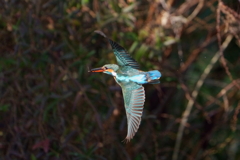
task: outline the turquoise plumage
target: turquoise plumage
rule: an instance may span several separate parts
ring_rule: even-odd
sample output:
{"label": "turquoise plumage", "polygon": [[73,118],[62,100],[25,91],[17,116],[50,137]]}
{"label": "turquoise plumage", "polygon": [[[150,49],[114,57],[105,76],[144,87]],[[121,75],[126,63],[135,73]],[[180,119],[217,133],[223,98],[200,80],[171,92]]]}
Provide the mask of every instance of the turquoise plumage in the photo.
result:
{"label": "turquoise plumage", "polygon": [[145,102],[145,93],[144,88],[141,84],[155,84],[160,83],[159,80],[161,76],[160,72],[156,70],[145,72],[139,70],[139,66],[137,62],[129,55],[125,49],[115,42],[108,38],[106,36],[103,32],[99,31],[94,31],[97,33],[108,39],[112,47],[114,53],[116,57],[118,65],[114,64],[107,64],[99,68],[91,69],[91,72],[102,72],[113,76],[116,82],[121,86],[124,100],[124,104],[126,112],[127,117],[128,131],[126,136],[125,141],[128,142],[133,138],[138,129],[140,125],[144,102]]}

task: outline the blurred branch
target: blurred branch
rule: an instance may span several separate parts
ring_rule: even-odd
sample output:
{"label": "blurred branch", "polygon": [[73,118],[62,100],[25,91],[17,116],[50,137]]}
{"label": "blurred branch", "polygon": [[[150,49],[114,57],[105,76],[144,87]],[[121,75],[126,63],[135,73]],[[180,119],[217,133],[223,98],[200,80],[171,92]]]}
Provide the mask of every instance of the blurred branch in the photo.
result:
{"label": "blurred branch", "polygon": [[177,11],[176,9],[176,14],[179,15],[181,15],[187,11],[189,11],[190,8],[197,4],[199,0],[193,0],[189,1],[186,1],[186,3],[182,3],[182,5],[178,7]]}
{"label": "blurred branch", "polygon": [[217,36],[219,48],[220,52],[219,50],[220,58],[221,62],[225,70],[225,71],[229,77],[231,81],[233,81],[237,88],[240,89],[240,87],[233,78],[231,74],[227,65],[226,60],[224,57],[223,53],[223,49],[221,45],[221,40],[222,42],[221,35],[220,25],[221,11],[221,6],[223,6],[222,1],[220,0],[218,0],[217,15],[216,21],[217,21],[216,29],[217,31]]}
{"label": "blurred branch", "polygon": [[[205,106],[207,107],[216,102],[218,98],[220,98],[226,94],[226,92],[235,86],[234,82],[231,83],[226,86],[217,94],[215,99],[209,102],[207,102]],[[240,79],[238,79],[237,78],[236,83],[240,83]]]}
{"label": "blurred branch", "polygon": [[71,76],[72,75],[68,73],[68,75],[73,82],[75,83],[82,93],[82,94],[89,105],[92,109],[95,115],[95,118],[99,127],[101,130],[103,129],[101,119],[99,114],[96,108],[93,104],[89,99],[85,91],[79,82]]}
{"label": "blurred branch", "polygon": [[231,121],[232,122],[231,127],[233,131],[235,131],[237,127],[237,122],[238,118],[237,117],[239,113],[240,109],[240,101],[239,101],[236,109],[235,110],[233,117]]}
{"label": "blurred branch", "polygon": [[192,21],[197,15],[200,11],[202,8],[204,4],[204,0],[199,0],[199,2],[197,6],[190,16],[188,16],[187,21],[188,22]]}
{"label": "blurred branch", "polygon": [[[207,76],[210,72],[214,65],[218,60],[220,57],[221,55],[219,50],[218,52],[216,52],[214,56],[211,60],[207,67],[205,69],[199,80],[198,80],[195,88],[193,92],[192,93],[192,99],[190,99],[184,112],[182,116],[182,117],[179,129],[178,130],[177,137],[174,149],[173,157],[172,158],[173,160],[177,160],[178,159],[178,155],[182,139],[184,129],[187,122],[188,118],[193,106],[196,99],[198,95],[199,91],[203,84],[203,83]],[[233,37],[232,35],[228,35],[227,37],[221,46],[222,50],[223,52],[229,44]]]}
{"label": "blurred branch", "polygon": [[[189,23],[195,18],[202,8],[204,4],[204,0],[199,0],[199,2],[197,6],[192,13],[192,14],[187,17],[185,24],[188,24]],[[179,41],[178,44],[178,53],[180,61],[180,65],[181,71],[183,67],[184,68],[186,69],[186,66],[184,62],[183,61],[183,54],[182,47]],[[181,34],[182,30],[182,26],[180,30],[178,27],[175,31],[176,37],[174,38],[179,39],[180,39],[182,32]]]}
{"label": "blurred branch", "polygon": [[226,138],[225,141],[224,141],[210,149],[207,150],[202,153],[201,158],[201,159],[205,159],[206,157],[210,157],[212,155],[216,153],[220,150],[222,149],[231,143],[233,139],[232,136],[230,136]]}
{"label": "blurred branch", "polygon": [[205,48],[206,47],[211,44],[216,40],[216,37],[214,36],[212,37],[207,37],[201,45],[192,51],[191,55],[189,57],[185,62],[183,66],[181,66],[180,71],[181,72],[185,72],[192,63],[196,60],[198,56]]}

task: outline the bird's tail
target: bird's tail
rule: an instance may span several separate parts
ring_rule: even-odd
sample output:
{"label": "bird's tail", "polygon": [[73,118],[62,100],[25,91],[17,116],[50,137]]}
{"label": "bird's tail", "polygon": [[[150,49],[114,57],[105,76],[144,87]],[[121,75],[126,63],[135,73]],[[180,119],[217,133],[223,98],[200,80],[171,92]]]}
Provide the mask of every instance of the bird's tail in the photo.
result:
{"label": "bird's tail", "polygon": [[159,78],[160,80],[161,74],[158,70],[155,70],[147,72],[148,76],[147,74],[148,82],[150,84],[156,84],[160,83]]}
{"label": "bird's tail", "polygon": [[156,84],[160,83],[159,78],[161,77],[161,73],[159,71],[155,70],[147,72],[143,72],[143,74],[141,74],[130,77],[130,80],[139,84],[148,84],[146,83],[152,84]]}

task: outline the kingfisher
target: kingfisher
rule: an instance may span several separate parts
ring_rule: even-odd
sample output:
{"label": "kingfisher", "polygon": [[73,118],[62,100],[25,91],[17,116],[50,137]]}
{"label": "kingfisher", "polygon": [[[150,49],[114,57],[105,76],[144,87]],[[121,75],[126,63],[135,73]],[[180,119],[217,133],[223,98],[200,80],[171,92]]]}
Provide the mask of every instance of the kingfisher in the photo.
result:
{"label": "kingfisher", "polygon": [[112,48],[118,64],[107,64],[99,68],[95,68],[90,70],[90,72],[102,72],[109,75],[113,76],[116,82],[121,86],[127,118],[127,124],[128,128],[126,137],[123,141],[127,143],[133,138],[137,131],[140,125],[145,99],[145,93],[144,89],[143,84],[156,84],[160,83],[159,78],[160,80],[161,74],[158,70],[154,70],[146,72],[139,69],[139,65],[128,53],[124,48],[117,43],[108,38],[102,31],[94,31],[106,38],[109,42]]}

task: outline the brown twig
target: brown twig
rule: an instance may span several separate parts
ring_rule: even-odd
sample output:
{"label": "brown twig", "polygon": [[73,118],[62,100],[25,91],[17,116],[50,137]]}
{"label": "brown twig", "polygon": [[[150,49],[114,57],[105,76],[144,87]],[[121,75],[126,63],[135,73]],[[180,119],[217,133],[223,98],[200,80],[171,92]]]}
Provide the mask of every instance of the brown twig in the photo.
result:
{"label": "brown twig", "polygon": [[234,81],[232,75],[230,72],[226,62],[226,59],[224,58],[223,51],[221,44],[222,39],[221,38],[220,22],[221,14],[221,8],[223,5],[221,0],[218,0],[217,14],[216,18],[217,24],[216,23],[217,36],[219,48],[220,59],[223,66],[225,70],[225,71],[229,77],[231,81],[233,81],[237,88],[240,89],[240,85],[236,83],[235,79]]}
{"label": "brown twig", "polygon": [[[210,72],[214,65],[218,60],[220,57],[219,50],[219,52],[216,52],[214,56],[211,60],[211,61],[205,69],[204,71],[197,82],[196,86],[192,93],[192,98],[194,99],[190,99],[184,112],[183,113],[179,129],[178,130],[177,137],[174,149],[173,157],[172,158],[173,160],[177,160],[178,159],[178,155],[182,139],[184,129],[191,111],[197,97],[200,89],[202,86],[207,76]],[[221,45],[222,51],[226,48],[232,39],[232,35],[228,35],[228,36],[225,40],[223,44]]]}
{"label": "brown twig", "polygon": [[[215,99],[209,102],[207,102],[205,106],[207,107],[211,105],[216,102],[216,100],[220,98],[224,95],[225,95],[227,91],[231,89],[231,88],[235,86],[233,81],[232,83],[231,83],[226,86],[217,94]],[[237,78],[236,83],[240,83],[240,80],[238,79]]]}

